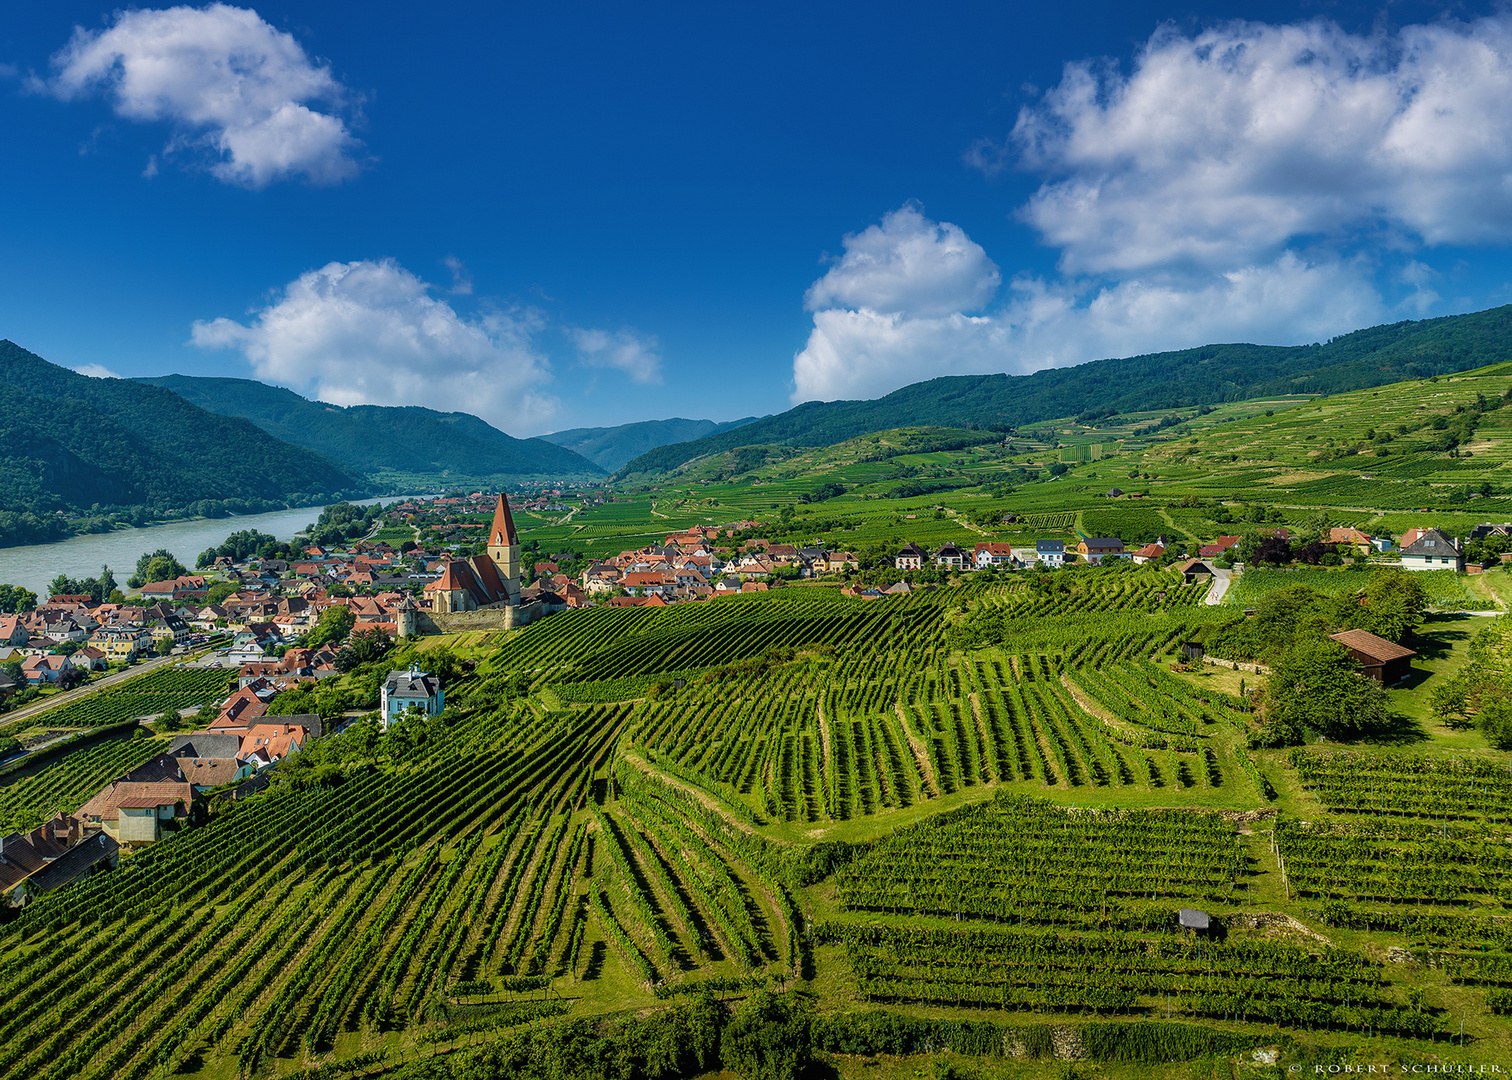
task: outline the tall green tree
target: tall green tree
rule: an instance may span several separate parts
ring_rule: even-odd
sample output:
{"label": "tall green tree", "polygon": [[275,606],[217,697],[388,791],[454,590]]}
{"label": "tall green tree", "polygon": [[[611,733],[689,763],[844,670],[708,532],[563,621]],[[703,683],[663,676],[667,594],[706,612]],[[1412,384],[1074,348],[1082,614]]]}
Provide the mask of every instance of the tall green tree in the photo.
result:
{"label": "tall green tree", "polygon": [[355,622],[354,614],[345,606],[337,605],[328,608],[322,613],[316,626],[308,635],[306,644],[313,648],[328,644],[338,644],[346,639],[350,633]]}
{"label": "tall green tree", "polygon": [[20,586],[8,584],[0,584],[0,613],[13,614],[34,610],[38,599],[35,593]]}
{"label": "tall green tree", "polygon": [[1362,674],[1346,647],[1327,638],[1311,638],[1298,643],[1274,662],[1267,683],[1266,701],[1267,723],[1276,742],[1297,741],[1304,729],[1312,729],[1332,738],[1345,737],[1383,723],[1388,717],[1387,696],[1379,684]]}

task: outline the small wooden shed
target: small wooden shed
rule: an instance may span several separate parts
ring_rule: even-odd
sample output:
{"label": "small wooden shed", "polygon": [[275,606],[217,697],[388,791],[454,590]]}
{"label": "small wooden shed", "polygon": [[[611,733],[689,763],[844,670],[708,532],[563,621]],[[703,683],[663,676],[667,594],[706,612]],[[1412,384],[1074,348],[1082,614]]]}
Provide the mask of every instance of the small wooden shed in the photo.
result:
{"label": "small wooden shed", "polygon": [[1410,660],[1416,655],[1415,651],[1363,630],[1354,629],[1331,635],[1331,639],[1345,646],[1359,665],[1363,674],[1387,686],[1394,684],[1410,674]]}

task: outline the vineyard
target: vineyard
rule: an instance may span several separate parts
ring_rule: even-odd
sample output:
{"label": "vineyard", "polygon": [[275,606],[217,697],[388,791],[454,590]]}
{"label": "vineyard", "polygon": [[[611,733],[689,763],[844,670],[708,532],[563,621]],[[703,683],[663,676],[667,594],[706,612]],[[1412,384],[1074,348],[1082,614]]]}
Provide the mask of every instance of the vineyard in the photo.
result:
{"label": "vineyard", "polygon": [[[1505,1038],[1498,996],[1512,989],[1512,931],[1501,917],[1512,868],[1505,846],[1512,774],[1481,753],[1429,758],[1407,751],[1249,750],[1250,706],[1228,681],[1171,670],[1179,643],[1221,616],[1169,573],[1127,566],[959,586],[866,602],[808,587],[664,608],[592,608],[554,616],[472,650],[467,671],[448,684],[446,721],[421,744],[381,740],[337,767],[287,772],[261,795],[209,805],[203,823],[122,859],[119,868],[38,898],[0,929],[0,1074],[48,1078],[336,1075],[437,1054],[457,1042],[548,1030],[560,1018],[601,1017],[798,982],[819,995],[821,1044],[886,1039],[865,1020],[976,1025],[1051,1053],[1065,1027],[1117,1059],[1119,1031],[1172,1055],[1276,1044],[1278,1037],[1378,1039],[1421,1049],[1444,1043],[1463,1014],[1473,1038]],[[144,739],[100,742],[0,787],[0,813],[13,828],[79,801],[156,744]],[[97,696],[100,718],[214,699],[225,675],[177,668]],[[1210,912],[1221,932],[1192,936],[1176,920],[1183,907]],[[1384,962],[1386,945],[1412,949],[1413,964]]]}
{"label": "vineyard", "polygon": [[166,747],[165,740],[148,738],[116,738],[103,741],[50,762],[37,771],[20,777],[6,776],[0,783],[0,834],[31,830],[59,811],[70,813],[89,799],[112,779],[142,764]]}
{"label": "vineyard", "polygon": [[45,721],[51,726],[88,728],[102,726],[126,720],[156,716],[168,710],[182,710],[199,707],[226,696],[228,673],[222,669],[172,666],[161,668],[70,702],[47,712]]}

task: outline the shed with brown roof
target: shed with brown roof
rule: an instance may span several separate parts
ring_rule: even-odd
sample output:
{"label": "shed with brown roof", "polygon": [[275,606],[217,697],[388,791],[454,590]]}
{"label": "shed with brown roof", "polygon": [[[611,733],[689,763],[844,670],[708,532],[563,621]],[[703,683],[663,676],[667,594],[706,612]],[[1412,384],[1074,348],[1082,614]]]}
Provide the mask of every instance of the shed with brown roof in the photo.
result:
{"label": "shed with brown roof", "polygon": [[1391,685],[1406,677],[1410,672],[1410,659],[1417,654],[1412,650],[1361,629],[1353,629],[1330,635],[1331,639],[1345,646],[1360,667],[1363,674],[1385,685]]}

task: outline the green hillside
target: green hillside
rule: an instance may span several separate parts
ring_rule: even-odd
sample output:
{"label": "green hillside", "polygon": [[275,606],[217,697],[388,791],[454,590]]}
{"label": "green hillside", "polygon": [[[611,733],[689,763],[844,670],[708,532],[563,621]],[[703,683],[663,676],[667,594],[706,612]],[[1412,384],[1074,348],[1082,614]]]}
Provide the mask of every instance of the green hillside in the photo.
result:
{"label": "green hillside", "polygon": [[1091,419],[1142,411],[1171,410],[1277,395],[1328,394],[1471,369],[1512,358],[1512,306],[1477,313],[1379,326],[1344,335],[1323,344],[1291,347],[1227,344],[1101,361],[1025,375],[950,376],[910,385],[874,401],[811,402],[735,430],[656,449],[626,464],[623,475],[665,473],[701,456],[745,445],[772,444],[804,447],[829,445],[869,432],[916,424],[1005,430],[1066,415]]}
{"label": "green hillside", "polygon": [[444,413],[424,408],[363,405],[344,407],[311,401],[291,391],[252,380],[170,375],[136,380],[168,389],[201,407],[222,415],[243,417],[274,436],[326,455],[353,470],[372,476],[390,472],[416,477],[497,479],[598,477],[605,471],[574,451],[541,439],[516,439],[468,413]]}
{"label": "green hillside", "polygon": [[0,546],[62,538],[81,528],[108,528],[111,516],[140,522],[171,514],[218,514],[267,510],[368,494],[368,484],[347,467],[274,438],[247,421],[213,414],[169,391],[127,380],[90,378],[52,364],[9,341],[0,341]]}
{"label": "green hillside", "polygon": [[738,420],[723,422],[677,418],[637,422],[614,427],[576,428],[539,436],[542,440],[571,449],[611,472],[619,469],[631,460],[661,446],[700,439],[752,423],[758,418],[749,417]]}

